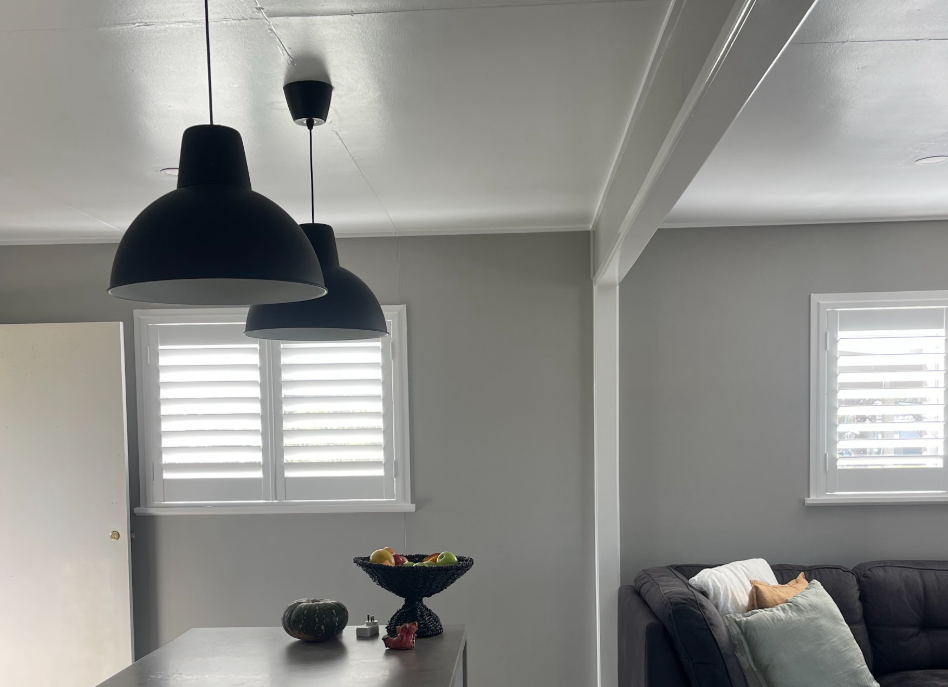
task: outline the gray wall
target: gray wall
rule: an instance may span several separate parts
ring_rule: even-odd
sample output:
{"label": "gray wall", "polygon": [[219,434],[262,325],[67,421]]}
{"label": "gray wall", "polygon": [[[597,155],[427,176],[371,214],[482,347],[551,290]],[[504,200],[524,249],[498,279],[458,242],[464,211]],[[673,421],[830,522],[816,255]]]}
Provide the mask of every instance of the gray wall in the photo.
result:
{"label": "gray wall", "polygon": [[804,507],[808,489],[809,299],[810,293],[948,289],[948,222],[894,224],[680,229],[660,230],[621,285],[621,466],[623,582],[629,583],[640,568],[681,562],[718,562],[760,556],[774,562],[851,564],[881,558],[948,558],[948,506]]}
{"label": "gray wall", "polygon": [[[386,619],[399,605],[395,598],[375,586],[350,561],[386,544],[411,553],[448,549],[476,558],[474,570],[430,604],[446,623],[466,623],[470,631],[471,680],[475,685],[589,685],[595,676],[592,518],[591,321],[588,233],[347,240],[340,242],[341,260],[368,281],[383,303],[408,304],[413,492],[418,508],[413,514],[206,515],[133,518],[133,578],[137,654],[144,654],[193,626],[277,625],[284,605],[305,594],[336,598],[347,604],[355,620],[369,612]],[[138,503],[131,312],[134,306],[105,295],[114,245],[0,247],[0,323],[121,319],[126,325],[129,380],[130,457],[133,475],[133,503]]]}

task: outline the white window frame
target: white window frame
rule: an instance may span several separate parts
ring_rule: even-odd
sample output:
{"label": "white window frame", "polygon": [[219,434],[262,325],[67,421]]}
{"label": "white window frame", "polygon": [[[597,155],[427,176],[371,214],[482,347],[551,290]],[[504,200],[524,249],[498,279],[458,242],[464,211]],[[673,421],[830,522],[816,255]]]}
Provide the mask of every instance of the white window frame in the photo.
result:
{"label": "white window frame", "polygon": [[921,494],[882,493],[876,494],[844,494],[828,492],[830,461],[827,438],[828,413],[826,392],[829,375],[829,353],[834,350],[829,335],[828,314],[831,310],[852,308],[932,306],[948,307],[948,291],[909,291],[903,292],[886,292],[819,294],[811,294],[810,407],[810,477],[809,498],[804,499],[807,506],[929,504],[948,503],[948,494],[937,493]]}
{"label": "white window frame", "polygon": [[[192,320],[200,322],[233,321],[234,317],[246,318],[248,308],[151,309],[134,311],[136,382],[139,458],[140,506],[134,509],[136,515],[188,515],[209,513],[226,514],[362,512],[412,512],[416,509],[411,497],[407,325],[407,310],[405,304],[381,307],[390,327],[390,335],[382,338],[383,356],[391,355],[392,395],[392,442],[385,441],[386,473],[391,469],[396,487],[393,498],[376,500],[214,502],[178,504],[160,502],[155,486],[161,482],[155,477],[161,465],[160,428],[146,418],[155,416],[154,404],[157,399],[156,367],[149,364],[148,325]],[[272,424],[278,420],[271,405],[269,375],[279,372],[279,341],[259,340],[271,366],[261,365],[263,428],[263,441],[272,445],[264,452],[263,479],[271,494],[280,494],[280,485],[273,483],[282,470],[282,462],[273,460],[277,455],[282,459],[282,448],[270,441]]]}

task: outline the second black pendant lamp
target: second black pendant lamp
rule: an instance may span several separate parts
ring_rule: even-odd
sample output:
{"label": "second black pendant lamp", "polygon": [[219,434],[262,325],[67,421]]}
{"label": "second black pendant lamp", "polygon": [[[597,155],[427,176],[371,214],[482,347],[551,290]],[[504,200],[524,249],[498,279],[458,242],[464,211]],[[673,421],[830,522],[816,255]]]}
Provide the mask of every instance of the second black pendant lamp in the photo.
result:
{"label": "second black pendant lamp", "polygon": [[315,223],[315,195],[313,165],[312,133],[314,125],[324,123],[328,115],[332,87],[322,82],[310,81],[287,83],[284,90],[291,113],[296,122],[307,126],[309,130],[309,150],[311,205],[311,223],[301,225],[320,261],[328,294],[315,300],[252,306],[248,314],[245,333],[252,338],[297,341],[336,341],[380,338],[388,333],[385,318],[378,300],[366,284],[353,273],[339,265],[334,233],[330,225]]}
{"label": "second black pendant lamp", "polygon": [[177,188],[147,206],[129,226],[116,251],[108,293],[119,298],[157,303],[201,305],[247,305],[316,299],[326,293],[321,267],[309,240],[292,217],[272,201],[252,190],[241,135],[234,129],[213,124],[208,1],[204,2],[210,125],[191,126],[183,133]]}

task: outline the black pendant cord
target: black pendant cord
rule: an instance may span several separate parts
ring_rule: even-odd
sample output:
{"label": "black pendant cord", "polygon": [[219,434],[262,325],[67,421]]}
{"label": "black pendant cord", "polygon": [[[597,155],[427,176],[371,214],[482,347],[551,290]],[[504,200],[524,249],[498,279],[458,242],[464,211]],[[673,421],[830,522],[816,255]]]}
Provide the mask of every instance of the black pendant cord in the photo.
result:
{"label": "black pendant cord", "polygon": [[209,19],[208,0],[204,0],[205,31],[206,47],[207,72],[208,86],[209,116],[210,124],[214,125],[213,112],[212,84],[211,71],[211,58],[210,47],[209,24]]}
{"label": "black pendant cord", "polygon": [[311,223],[315,224],[315,211],[314,188],[314,175],[313,152],[313,134],[314,120],[311,118],[307,120],[306,124],[309,131],[309,155],[310,177],[311,203]]}

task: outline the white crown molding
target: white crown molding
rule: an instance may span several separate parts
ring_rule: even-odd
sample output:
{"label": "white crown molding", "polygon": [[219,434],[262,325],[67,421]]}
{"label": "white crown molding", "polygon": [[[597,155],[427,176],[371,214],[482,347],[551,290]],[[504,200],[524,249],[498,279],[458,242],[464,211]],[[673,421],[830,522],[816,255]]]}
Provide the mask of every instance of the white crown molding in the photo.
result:
{"label": "white crown molding", "polygon": [[756,227],[763,228],[781,226],[809,226],[855,224],[880,224],[941,222],[948,221],[948,215],[931,215],[933,216],[909,217],[880,217],[788,220],[761,222],[748,221],[728,222],[713,221],[703,222],[673,222],[663,223],[660,228],[666,229]]}
{"label": "white crown molding", "polygon": [[[338,239],[361,238],[435,236],[546,233],[590,232],[592,228],[588,225],[564,225],[556,226],[503,227],[465,228],[453,229],[449,227],[429,230],[400,230],[396,232],[374,231],[338,231],[336,235]],[[34,239],[20,238],[0,238],[0,246],[49,245],[112,244],[116,244],[121,240],[120,236],[113,239],[102,237],[38,238]]]}
{"label": "white crown molding", "polygon": [[113,238],[99,237],[78,237],[34,238],[30,239],[26,238],[6,238],[0,237],[0,246],[57,245],[105,244],[118,244],[120,237]]}
{"label": "white crown molding", "polygon": [[396,232],[374,231],[337,231],[336,235],[338,239],[351,238],[437,236],[470,235],[505,234],[556,233],[579,232],[591,232],[591,225],[564,225],[560,226],[506,227],[466,228],[441,228],[429,230],[423,230],[401,229]]}

